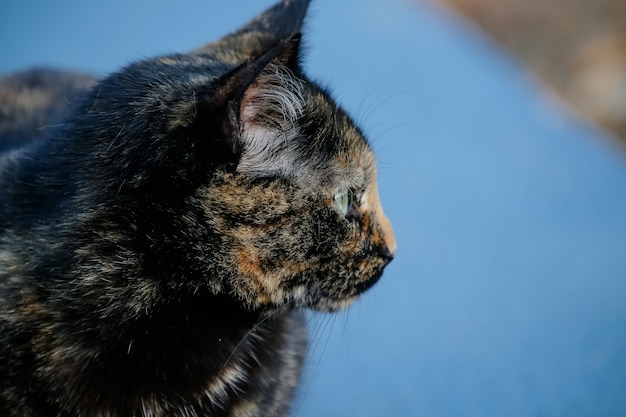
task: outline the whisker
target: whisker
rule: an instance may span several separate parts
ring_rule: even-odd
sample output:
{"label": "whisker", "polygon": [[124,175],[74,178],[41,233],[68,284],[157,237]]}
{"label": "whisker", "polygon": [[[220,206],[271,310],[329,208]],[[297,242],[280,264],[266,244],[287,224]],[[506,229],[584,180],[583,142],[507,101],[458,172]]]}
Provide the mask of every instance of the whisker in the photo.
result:
{"label": "whisker", "polygon": [[[315,320],[320,317],[320,313],[314,313],[308,318],[307,325],[315,330],[311,336],[311,341],[308,355],[308,359],[305,365],[308,378],[308,383],[302,386],[298,397],[299,401],[303,401],[308,394],[311,388],[311,383],[318,371],[321,363],[320,359],[323,355],[327,348],[336,318],[336,314],[323,314],[321,319]],[[325,341],[322,346],[322,339],[325,333]]]}
{"label": "whisker", "polygon": [[[277,314],[282,312],[289,307],[291,307],[297,300],[296,298],[292,298],[286,302],[286,303],[270,312],[269,314],[263,315],[259,321],[253,325],[252,329],[249,329],[237,344],[232,350],[230,354],[223,364],[220,370],[223,371],[227,365],[228,366],[235,355],[239,350],[243,343],[249,338],[251,334],[255,331],[264,323],[269,319],[273,317]],[[307,297],[312,291],[312,289],[307,288],[304,294]],[[307,326],[309,324],[310,318],[307,322]]]}
{"label": "whisker", "polygon": [[228,365],[234,356],[242,345],[244,341],[246,341],[251,334],[255,331],[264,323],[269,319],[273,317],[280,312],[284,311],[285,309],[297,300],[293,299],[288,301],[283,305],[274,310],[268,314],[263,316],[251,329],[246,332],[246,333],[232,350],[230,354],[222,366],[221,371]]}

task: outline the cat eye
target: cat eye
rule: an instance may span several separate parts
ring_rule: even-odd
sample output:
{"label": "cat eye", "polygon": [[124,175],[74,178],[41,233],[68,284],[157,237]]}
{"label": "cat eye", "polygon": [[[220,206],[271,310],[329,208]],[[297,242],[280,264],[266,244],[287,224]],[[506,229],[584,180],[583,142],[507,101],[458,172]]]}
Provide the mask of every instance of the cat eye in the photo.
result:
{"label": "cat eye", "polygon": [[341,212],[344,216],[348,213],[352,205],[353,201],[353,196],[351,190],[345,190],[337,193],[334,197],[334,201],[336,205]]}

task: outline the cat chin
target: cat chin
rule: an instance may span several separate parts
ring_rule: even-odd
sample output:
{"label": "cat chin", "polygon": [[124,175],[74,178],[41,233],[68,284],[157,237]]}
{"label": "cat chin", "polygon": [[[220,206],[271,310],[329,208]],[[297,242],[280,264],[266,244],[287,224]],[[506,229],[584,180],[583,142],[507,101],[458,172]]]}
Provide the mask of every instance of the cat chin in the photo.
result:
{"label": "cat chin", "polygon": [[309,293],[308,297],[303,298],[299,306],[301,307],[310,309],[316,311],[328,313],[337,312],[347,308],[360,298],[361,292],[356,292],[351,295],[345,295],[337,297],[331,296],[320,291],[315,291],[317,292]]}
{"label": "cat chin", "polygon": [[303,297],[304,303],[304,307],[321,312],[336,312],[344,309],[348,307],[361,297],[360,296],[376,284],[381,277],[383,272],[383,268],[380,268],[380,270],[376,271],[370,278],[354,286],[350,295],[343,295],[335,294],[335,296],[330,295],[319,290],[310,292],[309,291],[308,296]]}
{"label": "cat chin", "polygon": [[355,295],[353,296],[347,297],[340,300],[330,299],[320,300],[315,304],[309,307],[316,311],[327,313],[331,313],[340,311],[347,308],[355,302],[361,295]]}
{"label": "cat chin", "polygon": [[322,293],[321,291],[307,291],[302,287],[294,291],[288,299],[277,300],[269,305],[262,306],[264,310],[269,311],[276,308],[280,309],[289,306],[296,308],[310,309],[316,311],[330,313],[340,311],[348,307],[352,304],[361,296],[360,291],[349,296],[343,296],[339,298],[332,297]]}
{"label": "cat chin", "polygon": [[283,300],[267,303],[259,303],[252,305],[245,305],[245,309],[252,311],[263,311],[264,314],[272,314],[285,308],[292,309],[309,309],[320,312],[329,313],[337,312],[347,308],[360,298],[360,293],[351,296],[347,296],[339,299],[322,296],[320,297],[312,297],[292,298],[288,301]]}

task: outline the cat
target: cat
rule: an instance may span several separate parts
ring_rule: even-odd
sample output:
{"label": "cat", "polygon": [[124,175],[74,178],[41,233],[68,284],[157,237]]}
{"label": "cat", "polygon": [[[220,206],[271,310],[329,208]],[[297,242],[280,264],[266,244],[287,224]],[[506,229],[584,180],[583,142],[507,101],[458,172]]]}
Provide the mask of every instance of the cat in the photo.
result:
{"label": "cat", "polygon": [[[0,415],[25,417],[72,416],[277,416],[288,414],[306,354],[307,333],[303,309],[331,312],[345,308],[376,283],[397,250],[392,228],[383,212],[377,189],[377,169],[371,147],[347,114],[334,103],[329,93],[304,76],[300,63],[301,26],[309,0],[283,0],[228,36],[188,53],[163,56],[134,63],[96,83],[85,79],[68,102],[68,115],[60,124],[42,130],[41,137],[3,151],[0,157]],[[16,143],[25,129],[5,129],[1,143]]]}

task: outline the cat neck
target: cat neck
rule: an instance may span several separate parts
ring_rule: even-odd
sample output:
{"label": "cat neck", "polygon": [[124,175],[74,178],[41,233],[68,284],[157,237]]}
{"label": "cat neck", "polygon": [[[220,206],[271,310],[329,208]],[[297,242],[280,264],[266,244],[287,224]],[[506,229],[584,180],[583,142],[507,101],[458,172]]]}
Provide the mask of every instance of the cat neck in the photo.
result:
{"label": "cat neck", "polygon": [[[293,370],[299,368],[306,349],[306,333],[303,329],[301,314],[289,308],[271,312],[241,310],[236,301],[224,296],[188,296],[158,306],[151,311],[111,327],[112,323],[104,324],[83,334],[82,341],[73,346],[82,346],[82,352],[91,352],[91,355],[75,355],[71,370],[67,362],[57,367],[64,372],[64,384],[58,385],[56,396],[72,398],[78,404],[89,404],[89,412],[107,411],[112,415],[121,414],[146,406],[154,410],[164,410],[171,404],[215,412],[233,407],[244,392],[252,393],[257,392],[260,381],[268,378],[267,369],[280,373],[287,369],[286,375],[294,375]],[[101,332],[114,327],[117,331]]]}

